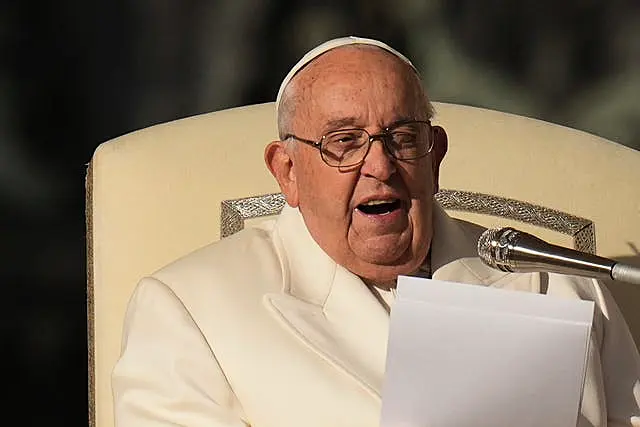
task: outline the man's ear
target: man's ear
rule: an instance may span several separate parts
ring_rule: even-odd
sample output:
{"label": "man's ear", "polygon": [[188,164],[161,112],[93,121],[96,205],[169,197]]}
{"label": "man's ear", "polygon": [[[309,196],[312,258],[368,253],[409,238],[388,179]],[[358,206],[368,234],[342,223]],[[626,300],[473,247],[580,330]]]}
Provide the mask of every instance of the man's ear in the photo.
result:
{"label": "man's ear", "polygon": [[298,207],[298,190],[294,164],[293,159],[285,142],[281,141],[273,141],[265,147],[264,156],[266,165],[278,183],[281,191],[285,197],[288,204],[293,207]]}
{"label": "man's ear", "polygon": [[434,194],[439,191],[439,172],[441,163],[447,153],[448,145],[448,137],[444,128],[440,126],[433,126],[432,131],[432,136],[434,139],[434,143],[431,154],[434,188]]}

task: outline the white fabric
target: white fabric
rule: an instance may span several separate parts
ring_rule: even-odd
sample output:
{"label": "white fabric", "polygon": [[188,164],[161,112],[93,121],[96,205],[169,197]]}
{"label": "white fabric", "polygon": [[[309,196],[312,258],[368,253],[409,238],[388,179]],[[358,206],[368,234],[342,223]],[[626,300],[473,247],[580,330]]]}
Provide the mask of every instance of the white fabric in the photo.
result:
{"label": "white fabric", "polygon": [[[123,352],[113,374],[116,423],[117,427],[224,426],[285,427],[378,426],[380,411],[380,393],[384,377],[389,318],[387,311],[360,279],[331,260],[312,239],[298,211],[287,207],[277,219],[246,230],[184,257],[140,282],[127,312]],[[597,308],[590,348],[579,427],[640,426],[640,360],[628,330],[612,297],[597,281],[559,275],[511,274],[487,268],[475,255],[475,243],[482,229],[450,218],[439,208],[434,212],[435,234],[432,249],[433,278],[528,292],[539,292],[544,288],[553,296],[594,300]]]}

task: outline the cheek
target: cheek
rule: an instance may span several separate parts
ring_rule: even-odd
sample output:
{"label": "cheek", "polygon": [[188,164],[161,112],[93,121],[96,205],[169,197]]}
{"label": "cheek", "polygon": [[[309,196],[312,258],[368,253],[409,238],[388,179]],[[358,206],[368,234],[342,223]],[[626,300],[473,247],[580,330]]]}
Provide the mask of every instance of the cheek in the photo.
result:
{"label": "cheek", "polygon": [[432,167],[429,157],[423,159],[418,163],[414,165],[408,165],[400,171],[403,177],[403,180],[408,189],[410,196],[413,200],[430,200],[434,193],[434,183]]}
{"label": "cheek", "polygon": [[432,218],[433,203],[434,185],[432,171],[430,162],[425,161],[416,166],[413,170],[409,169],[404,169],[405,177],[405,182],[410,193],[411,201],[410,217],[414,228],[414,234],[413,239],[416,244],[420,245],[420,241],[431,238],[429,230]]}
{"label": "cheek", "polygon": [[427,252],[431,241],[432,235],[433,204],[432,199],[427,200],[414,200],[410,215],[413,228],[412,242],[411,245],[415,254],[422,254]]}
{"label": "cheek", "polygon": [[330,169],[327,165],[308,165],[303,174],[299,176],[298,184],[301,209],[314,216],[314,222],[328,225],[331,232],[340,233],[340,226],[350,222],[350,203],[353,187],[353,179],[348,175],[342,174],[336,169]]}
{"label": "cheek", "polygon": [[427,200],[421,200],[416,202],[416,208],[412,215],[413,222],[416,229],[421,236],[424,232],[428,227],[429,224],[431,224],[433,205],[432,198]]}

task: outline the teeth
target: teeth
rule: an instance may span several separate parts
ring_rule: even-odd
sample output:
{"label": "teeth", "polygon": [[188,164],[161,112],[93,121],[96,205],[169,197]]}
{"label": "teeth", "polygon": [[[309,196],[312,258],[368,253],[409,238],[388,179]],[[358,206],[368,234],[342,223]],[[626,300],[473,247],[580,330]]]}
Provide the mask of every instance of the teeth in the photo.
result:
{"label": "teeth", "polygon": [[377,205],[394,202],[394,200],[371,200],[363,204],[363,205],[370,206]]}

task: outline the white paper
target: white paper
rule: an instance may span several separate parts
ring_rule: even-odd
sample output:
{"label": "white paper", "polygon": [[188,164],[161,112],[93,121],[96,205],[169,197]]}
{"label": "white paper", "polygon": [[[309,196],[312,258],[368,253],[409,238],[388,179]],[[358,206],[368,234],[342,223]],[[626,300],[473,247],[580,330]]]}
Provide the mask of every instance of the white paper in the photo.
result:
{"label": "white paper", "polygon": [[594,305],[591,301],[566,299],[545,295],[410,277],[399,277],[397,299],[392,307],[385,379],[382,397],[381,427],[458,427],[462,426],[487,427],[567,427],[576,425],[581,398]]}

